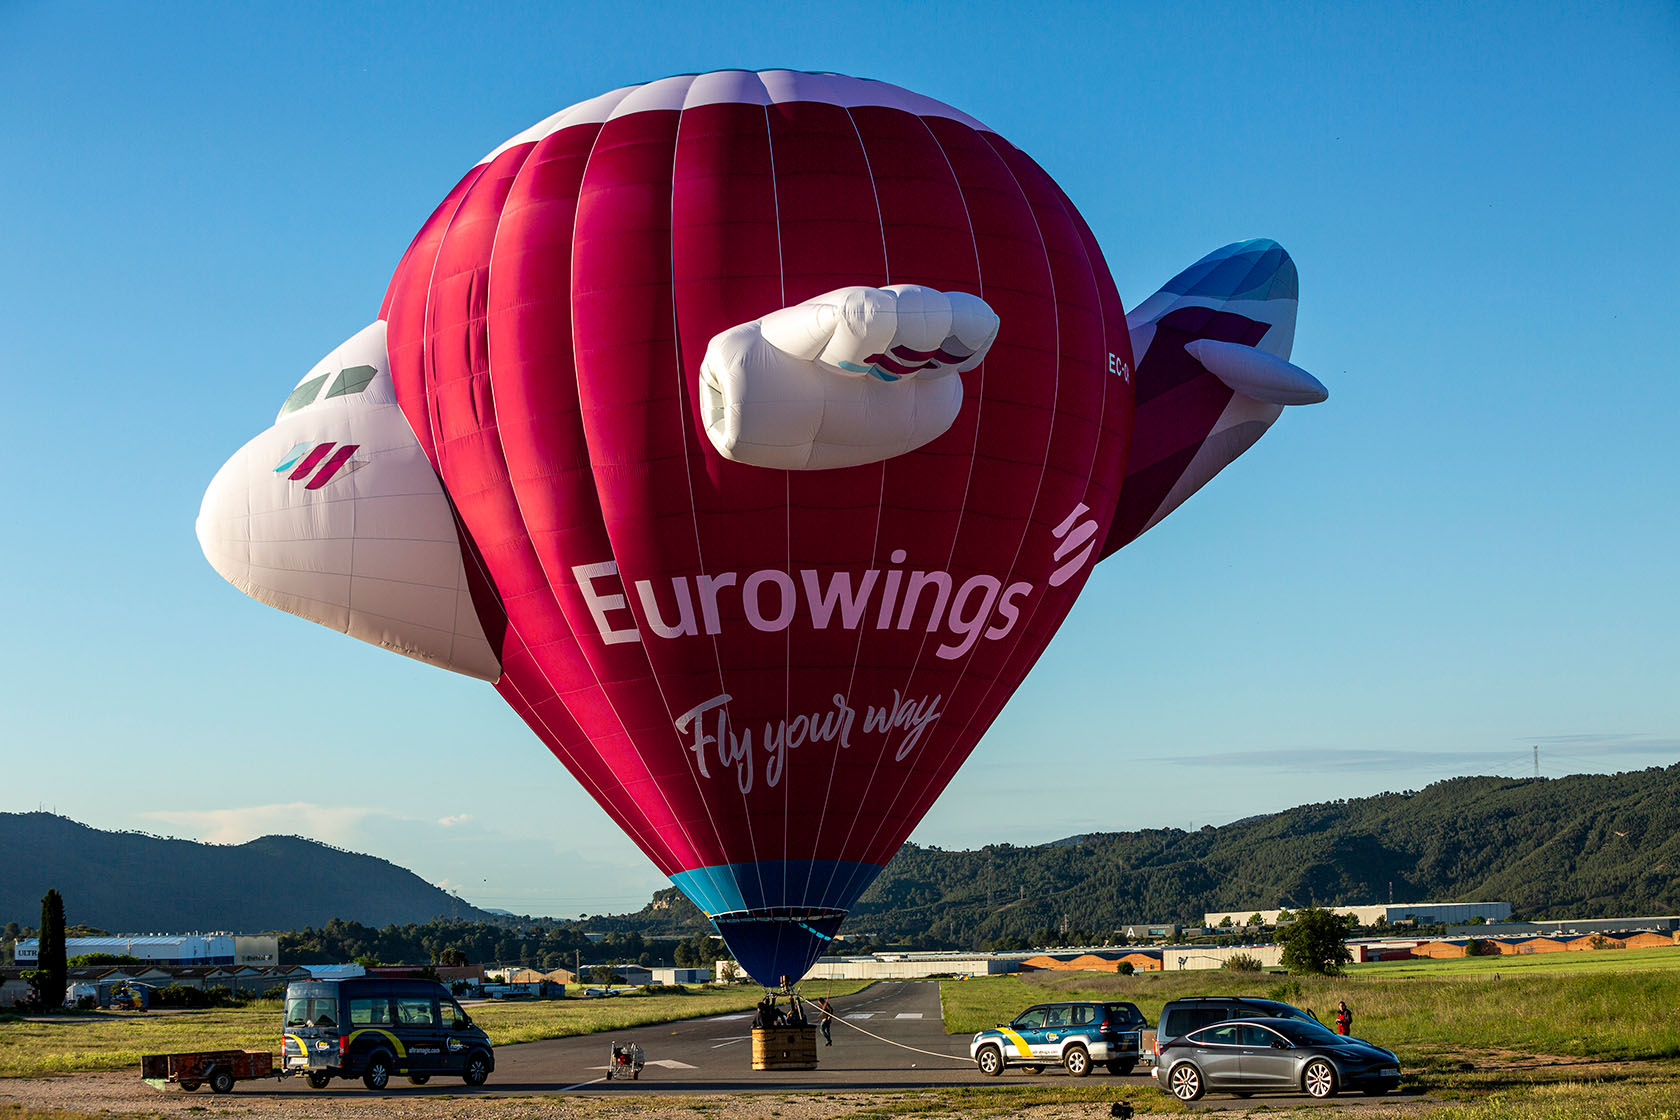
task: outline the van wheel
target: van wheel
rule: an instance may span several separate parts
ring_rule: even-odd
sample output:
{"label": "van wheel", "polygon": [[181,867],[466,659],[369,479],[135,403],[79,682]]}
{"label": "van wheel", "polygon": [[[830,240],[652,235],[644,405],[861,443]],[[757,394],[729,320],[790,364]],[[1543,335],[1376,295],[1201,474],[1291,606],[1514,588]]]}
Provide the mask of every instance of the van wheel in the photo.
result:
{"label": "van wheel", "polygon": [[481,1053],[475,1053],[468,1059],[463,1071],[463,1081],[470,1086],[482,1086],[486,1081],[490,1072],[489,1060]]}
{"label": "van wheel", "polygon": [[411,1084],[418,1086],[422,1086],[429,1082],[431,1074],[411,1074],[407,1076],[407,1081]]}
{"label": "van wheel", "polygon": [[392,1072],[390,1059],[385,1054],[376,1054],[369,1059],[362,1078],[365,1086],[370,1090],[377,1091],[384,1090],[387,1086]]}
{"label": "van wheel", "polygon": [[1082,1046],[1075,1045],[1067,1049],[1063,1059],[1063,1063],[1069,1075],[1077,1078],[1086,1076],[1090,1073],[1091,1063],[1088,1051]]}
{"label": "van wheel", "polygon": [[997,1076],[1001,1074],[1003,1067],[1001,1053],[996,1046],[986,1046],[981,1048],[976,1057],[976,1064],[982,1074],[988,1076]]}
{"label": "van wheel", "polygon": [[327,1088],[331,1081],[331,1075],[325,1072],[311,1072],[307,1074],[307,1083],[313,1088],[318,1090]]}
{"label": "van wheel", "polygon": [[235,1079],[231,1071],[225,1068],[218,1068],[210,1075],[209,1084],[213,1092],[219,1094],[229,1093],[233,1088]]}

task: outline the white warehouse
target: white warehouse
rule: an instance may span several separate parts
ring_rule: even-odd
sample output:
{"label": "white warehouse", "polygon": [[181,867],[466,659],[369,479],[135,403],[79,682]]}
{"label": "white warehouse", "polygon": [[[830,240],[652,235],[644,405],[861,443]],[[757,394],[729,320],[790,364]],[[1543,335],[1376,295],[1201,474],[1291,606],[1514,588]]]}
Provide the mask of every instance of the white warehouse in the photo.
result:
{"label": "white warehouse", "polygon": [[[1361,926],[1371,926],[1380,923],[1414,922],[1421,925],[1445,924],[1450,925],[1467,923],[1478,917],[1489,923],[1507,920],[1512,912],[1508,902],[1420,902],[1416,903],[1343,906],[1339,905],[1324,907],[1336,913],[1354,916]],[[1212,932],[1229,921],[1230,927],[1247,925],[1254,915],[1258,913],[1262,925],[1275,926],[1284,910],[1274,909],[1206,912],[1203,923]]]}

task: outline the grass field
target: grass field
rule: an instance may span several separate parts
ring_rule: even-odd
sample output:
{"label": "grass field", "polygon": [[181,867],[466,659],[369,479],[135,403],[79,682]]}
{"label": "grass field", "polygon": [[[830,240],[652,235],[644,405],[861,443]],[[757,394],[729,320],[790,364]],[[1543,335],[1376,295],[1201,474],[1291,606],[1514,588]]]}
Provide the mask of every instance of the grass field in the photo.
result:
{"label": "grass field", "polygon": [[1399,1051],[1411,1068],[1430,1068],[1457,1061],[1462,1050],[1504,1050],[1605,1060],[1680,1059],[1680,969],[1578,972],[1540,967],[1481,973],[1450,972],[1439,976],[1397,975],[1370,969],[1338,977],[1292,977],[1214,972],[1151,973],[1128,977],[1098,973],[1041,973],[946,982],[942,985],[947,1031],[965,1034],[1007,1020],[1033,1002],[1056,999],[1122,998],[1137,1004],[1153,1024],[1166,1000],[1194,995],[1253,995],[1284,999],[1329,1021],[1338,1002],[1344,999],[1355,1012],[1354,1034]]}
{"label": "grass field", "polygon": [[1529,974],[1531,970],[1558,973],[1576,972],[1587,973],[1680,969],[1680,947],[1625,950],[1570,951],[1543,954],[1384,962],[1349,966],[1349,975],[1387,978],[1493,974],[1498,973]]}
{"label": "grass field", "polygon": [[[247,1008],[139,1013],[97,1013],[0,1023],[0,1077],[25,1077],[77,1072],[137,1069],[141,1054],[216,1049],[265,1049],[278,1052],[281,1016],[280,1001],[259,1001]],[[690,994],[469,1004],[469,1012],[497,1046],[625,1028],[753,1008],[763,992],[755,986],[746,985],[720,989],[693,989]],[[866,986],[865,982],[842,982],[823,989],[834,995],[850,994]]]}

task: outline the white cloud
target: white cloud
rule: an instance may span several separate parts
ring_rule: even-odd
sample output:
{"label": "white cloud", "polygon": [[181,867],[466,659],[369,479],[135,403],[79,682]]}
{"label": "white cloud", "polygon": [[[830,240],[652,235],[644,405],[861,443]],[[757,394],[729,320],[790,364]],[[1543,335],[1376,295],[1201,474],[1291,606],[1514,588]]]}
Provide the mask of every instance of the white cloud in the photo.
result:
{"label": "white cloud", "polygon": [[403,819],[401,815],[385,809],[363,806],[326,806],[304,802],[287,803],[231,808],[192,810],[156,810],[139,814],[144,818],[174,825],[205,841],[222,844],[242,843],[260,836],[275,834],[304,836],[342,847],[351,847],[363,837],[362,827],[372,818]]}
{"label": "white cloud", "polygon": [[450,828],[469,823],[475,820],[471,814],[462,813],[443,817],[438,819],[436,823],[445,828]]}

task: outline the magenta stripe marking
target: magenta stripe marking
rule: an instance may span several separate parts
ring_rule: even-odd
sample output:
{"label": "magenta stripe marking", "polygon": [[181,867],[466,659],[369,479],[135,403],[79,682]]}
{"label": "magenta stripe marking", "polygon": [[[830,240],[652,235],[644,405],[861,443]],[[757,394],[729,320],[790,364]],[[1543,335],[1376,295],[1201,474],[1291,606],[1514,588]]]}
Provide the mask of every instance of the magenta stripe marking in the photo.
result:
{"label": "magenta stripe marking", "polygon": [[305,457],[293,472],[287,477],[291,480],[298,480],[309,474],[333,446],[334,442],[321,443]]}
{"label": "magenta stripe marking", "polygon": [[327,484],[349,459],[354,452],[358,449],[359,445],[344,445],[323,465],[319,471],[306,485],[307,490],[316,490]]}

